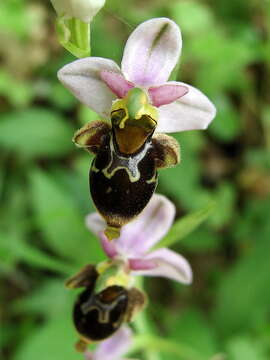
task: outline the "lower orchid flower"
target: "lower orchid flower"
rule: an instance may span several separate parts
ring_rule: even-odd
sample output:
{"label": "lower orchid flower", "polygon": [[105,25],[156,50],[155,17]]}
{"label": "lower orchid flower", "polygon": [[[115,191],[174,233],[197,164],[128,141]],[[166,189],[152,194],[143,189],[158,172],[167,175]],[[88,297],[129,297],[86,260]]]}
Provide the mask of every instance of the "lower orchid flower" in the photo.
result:
{"label": "lower orchid flower", "polygon": [[132,333],[130,328],[126,326],[122,326],[112,337],[104,341],[98,345],[94,352],[86,351],[85,354],[85,360],[124,360],[123,356],[126,354],[132,344]]}
{"label": "lower orchid flower", "polygon": [[142,311],[147,302],[147,297],[142,289],[136,287],[135,275],[165,277],[188,285],[192,280],[192,270],[186,259],[172,250],[166,248],[152,249],[171,227],[175,216],[175,208],[172,202],[162,195],[154,195],[142,213],[132,222],[124,226],[120,237],[113,241],[109,241],[104,232],[105,222],[99,213],[89,214],[86,220],[88,228],[98,235],[104,250],[109,259],[96,265],[89,264],[85,266],[76,274],[66,281],[66,287],[73,289],[78,288],[82,289],[73,307],[73,321],[79,336],[79,340],[76,345],[76,349],[81,352],[85,351],[88,344],[105,340],[115,335],[125,324],[133,321],[138,312]]}
{"label": "lower orchid flower", "polygon": [[151,250],[165,235],[172,225],[175,215],[175,207],[172,202],[162,195],[155,194],[141,214],[133,221],[123,227],[119,238],[112,241],[108,240],[103,231],[106,226],[106,224],[102,217],[98,213],[94,213],[87,216],[86,221],[88,228],[97,235],[99,236],[102,246],[107,256],[111,259],[118,261],[122,261],[127,271],[132,275],[157,276],[169,278],[189,285],[192,281],[192,271],[190,265],[184,257],[173,251],[166,248],[162,248],[155,250]]}

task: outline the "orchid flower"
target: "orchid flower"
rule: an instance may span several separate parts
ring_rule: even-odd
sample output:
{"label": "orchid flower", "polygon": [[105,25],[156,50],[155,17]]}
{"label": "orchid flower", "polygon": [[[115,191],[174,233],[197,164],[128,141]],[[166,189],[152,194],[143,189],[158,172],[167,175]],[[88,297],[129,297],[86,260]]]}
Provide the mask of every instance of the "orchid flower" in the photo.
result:
{"label": "orchid flower", "polygon": [[173,132],[206,128],[215,116],[216,111],[214,106],[206,96],[196,88],[181,82],[167,81],[179,58],[181,51],[182,42],[180,29],[173,21],[167,18],[156,18],[147,21],[138,26],[131,34],[126,44],[122,61],[121,68],[113,61],[105,58],[95,57],[84,58],[73,62],[63,67],[58,73],[59,80],[83,103],[99,114],[102,118],[109,118],[113,101],[126,96],[130,89],[136,87],[144,90],[150,103],[157,108],[158,120],[157,132]]}
{"label": "orchid flower", "polygon": [[132,344],[132,333],[129,327],[123,325],[112,337],[106,340],[99,344],[94,352],[89,351],[85,352],[85,360],[124,360],[123,356],[129,349]]}
{"label": "orchid flower", "polygon": [[123,227],[119,238],[109,241],[103,231],[106,226],[104,219],[97,213],[93,213],[87,216],[86,221],[87,227],[100,238],[101,244],[107,256],[112,259],[123,261],[131,275],[157,276],[169,278],[185,284],[191,283],[192,279],[192,271],[188,262],[184,257],[171,250],[166,248],[162,248],[155,250],[150,249],[159,242],[169,230],[173,222],[175,215],[175,207],[173,203],[165,197],[161,195],[155,194],[141,214],[133,221]]}

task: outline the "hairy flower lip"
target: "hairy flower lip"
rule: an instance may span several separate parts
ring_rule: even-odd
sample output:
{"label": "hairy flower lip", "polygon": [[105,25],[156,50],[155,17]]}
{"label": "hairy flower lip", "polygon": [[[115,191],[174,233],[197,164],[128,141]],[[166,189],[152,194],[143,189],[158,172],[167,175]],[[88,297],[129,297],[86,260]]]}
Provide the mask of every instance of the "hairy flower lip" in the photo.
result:
{"label": "hairy flower lip", "polygon": [[126,95],[127,91],[134,86],[144,89],[148,94],[153,104],[158,107],[158,121],[157,132],[174,132],[199,129],[205,129],[213,119],[216,113],[215,107],[205,95],[197,89],[185,83],[172,81],[167,81],[178,60],[181,52],[182,42],[180,30],[176,23],[167,18],[155,18],[140,24],[132,33],[127,41],[124,51],[121,68],[111,60],[102,58],[86,58],[74,61],[59,70],[58,75],[60,81],[83,103],[91,108],[104,118],[110,118],[110,111],[113,101]]}
{"label": "hairy flower lip", "polygon": [[175,208],[172,202],[162,195],[155,194],[141,214],[133,221],[123,227],[119,238],[112,241],[108,240],[103,231],[106,226],[105,222],[99,213],[94,213],[87,216],[86,221],[87,227],[98,236],[104,251],[109,258],[122,261],[131,275],[157,276],[166,277],[185,284],[190,284],[192,281],[192,271],[190,265],[184,257],[169,249],[163,248],[155,250],[151,250],[162,238],[169,230],[173,222],[175,214]]}

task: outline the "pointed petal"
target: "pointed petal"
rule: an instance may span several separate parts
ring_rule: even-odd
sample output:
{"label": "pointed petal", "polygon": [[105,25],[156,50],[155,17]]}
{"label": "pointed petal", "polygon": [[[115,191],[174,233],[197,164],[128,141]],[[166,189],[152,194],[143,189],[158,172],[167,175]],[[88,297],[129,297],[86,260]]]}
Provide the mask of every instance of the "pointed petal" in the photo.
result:
{"label": "pointed petal", "polygon": [[122,359],[123,355],[127,352],[132,344],[133,336],[132,338],[132,333],[131,329],[127,326],[122,326],[113,336],[99,344],[94,354],[93,360],[113,360]]}
{"label": "pointed petal", "polygon": [[169,82],[166,84],[178,84],[188,88],[188,93],[171,104],[162,106],[159,109],[159,119],[156,131],[159,132],[175,132],[200,129],[206,129],[215,116],[216,112],[216,108],[208,98],[201,92],[197,89],[184,83],[176,82]]}
{"label": "pointed petal", "polygon": [[169,77],[179,58],[181,50],[182,43],[180,30],[176,23],[167,18],[155,18],[147,21],[138,26],[129,37],[124,52],[122,63],[122,70],[127,80],[132,82],[136,85],[147,87],[153,85],[159,85],[165,82]]}
{"label": "pointed petal", "polygon": [[114,240],[116,244],[119,253],[129,257],[137,257],[145,253],[163,237],[167,233],[173,222],[175,214],[175,208],[173,203],[164,196],[155,194],[141,214],[133,221],[122,228],[121,235],[118,239]]}
{"label": "pointed petal", "polygon": [[109,117],[112,104],[116,97],[102,80],[99,73],[103,70],[112,71],[116,73],[121,73],[118,65],[111,60],[107,59],[91,57],[92,58],[83,58],[66,65],[58,71],[58,77],[65,87],[66,87],[84,104],[89,107],[100,115],[105,118]]}
{"label": "pointed petal", "polygon": [[155,251],[151,252],[144,257],[144,260],[150,260],[156,263],[156,267],[148,270],[144,270],[132,271],[132,275],[155,276],[162,277],[166,277],[177,281],[186,284],[190,284],[192,281],[192,271],[190,266],[186,259],[182,256],[171,250],[166,248],[162,248]]}
{"label": "pointed petal", "polygon": [[125,79],[121,74],[105,70],[102,70],[100,76],[101,74],[101,78],[106,84],[109,88],[118,98],[122,98],[125,97],[129,90],[134,87],[134,85],[126,80]]}
{"label": "pointed petal", "polygon": [[101,241],[101,245],[104,251],[108,257],[113,258],[117,256],[118,254],[117,248],[116,246],[116,242],[115,240],[113,241],[108,240],[108,239],[104,233],[105,232],[101,232],[99,235],[99,237]]}
{"label": "pointed petal", "polygon": [[112,258],[116,256],[117,254],[116,243],[113,241],[109,241],[105,235],[104,234],[104,230],[107,226],[105,221],[99,213],[92,213],[88,215],[87,215],[85,220],[87,228],[97,236],[99,237],[101,245],[104,251],[108,257]]}
{"label": "pointed petal", "polygon": [[157,107],[171,103],[183,96],[188,92],[188,88],[185,86],[174,84],[166,84],[156,87],[152,87],[148,89],[148,92],[150,96],[152,104]]}

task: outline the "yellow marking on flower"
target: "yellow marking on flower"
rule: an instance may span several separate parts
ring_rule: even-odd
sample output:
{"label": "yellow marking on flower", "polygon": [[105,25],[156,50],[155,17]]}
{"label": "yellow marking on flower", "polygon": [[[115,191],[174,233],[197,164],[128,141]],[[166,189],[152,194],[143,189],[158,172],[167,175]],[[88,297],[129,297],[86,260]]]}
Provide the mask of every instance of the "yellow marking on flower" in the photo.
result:
{"label": "yellow marking on flower", "polygon": [[120,227],[108,226],[107,226],[106,230],[104,232],[107,238],[111,241],[111,240],[119,238],[121,229]]}
{"label": "yellow marking on flower", "polygon": [[158,117],[158,112],[156,108],[150,104],[148,97],[145,91],[139,88],[132,88],[124,98],[119,100],[115,101],[112,107],[111,112],[122,109],[126,110],[125,111],[125,116],[121,120],[119,126],[120,129],[123,129],[127,120],[130,119],[140,120],[143,115],[147,115],[156,121]]}
{"label": "yellow marking on flower", "polygon": [[96,271],[100,274],[104,273],[104,271],[105,271],[109,268],[111,267],[111,262],[110,262],[106,260],[107,261],[100,262],[96,267]]}

